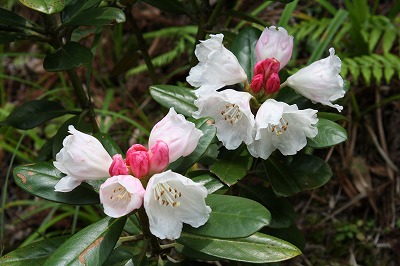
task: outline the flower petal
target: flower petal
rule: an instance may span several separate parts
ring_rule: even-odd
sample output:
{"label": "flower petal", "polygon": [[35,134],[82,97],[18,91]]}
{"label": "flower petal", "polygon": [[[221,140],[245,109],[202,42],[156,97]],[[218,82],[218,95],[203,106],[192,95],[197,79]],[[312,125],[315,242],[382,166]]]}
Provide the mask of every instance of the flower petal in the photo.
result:
{"label": "flower petal", "polygon": [[64,176],[66,177],[61,178],[59,182],[56,184],[54,188],[55,188],[54,191],[61,192],[69,192],[71,191],[82,183],[82,181],[81,181],[69,176]]}
{"label": "flower petal", "polygon": [[207,222],[211,209],[205,203],[205,198],[207,195],[207,190],[204,186],[193,181],[179,174],[169,170],[165,172],[153,175],[149,180],[144,198],[144,207],[149,218],[150,230],[154,235],[162,239],[176,239],[180,237],[182,227],[182,223],[187,223],[196,227],[200,226]]}
{"label": "flower petal", "polygon": [[192,153],[197,146],[199,139],[203,135],[202,131],[195,127],[194,123],[187,121],[183,115],[177,114],[174,108],[170,108],[169,113],[160,121],[154,126],[150,133],[149,141],[149,145],[150,149],[157,143],[157,141],[161,140],[167,144],[169,149],[169,161],[170,163],[176,160],[180,157],[184,157]]}
{"label": "flower petal", "polygon": [[189,75],[186,80],[191,85],[195,87],[199,87],[199,89],[195,91],[196,95],[214,91],[227,85],[231,85],[242,82],[247,81],[247,76],[233,53],[225,48],[222,43],[223,38],[223,34],[218,34],[216,35],[210,35],[210,39],[203,41],[195,47],[195,54],[199,61],[198,65],[197,65],[190,70]]}
{"label": "flower petal", "polygon": [[70,133],[73,134],[66,137],[63,142],[63,148],[56,155],[56,161],[52,162],[56,168],[71,178],[81,182],[87,180],[98,180],[109,176],[109,168],[112,163],[112,158],[97,139],[89,135],[76,130],[71,124],[68,128]]}
{"label": "flower petal", "polygon": [[300,94],[314,102],[316,102],[335,108],[340,112],[344,108],[337,104],[331,102],[343,97],[345,94],[343,78],[340,76],[341,66],[341,61],[339,57],[335,55],[334,48],[329,48],[330,55],[328,57],[317,61],[308,66],[301,69],[286,80],[286,83]]}
{"label": "flower petal", "polygon": [[228,89],[221,92],[215,92],[202,95],[195,101],[195,105],[199,108],[197,112],[193,113],[193,117],[197,118],[210,116],[215,120],[215,125],[217,128],[217,136],[226,148],[232,150],[238,148],[242,142],[249,144],[253,141],[254,116],[251,111],[249,102],[252,97],[248,92],[240,92]]}

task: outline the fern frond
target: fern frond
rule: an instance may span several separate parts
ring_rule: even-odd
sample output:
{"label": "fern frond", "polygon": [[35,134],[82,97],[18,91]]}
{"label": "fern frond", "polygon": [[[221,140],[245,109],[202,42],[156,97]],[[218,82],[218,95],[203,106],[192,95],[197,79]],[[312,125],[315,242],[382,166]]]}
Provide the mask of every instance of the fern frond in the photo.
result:
{"label": "fern frond", "polygon": [[384,82],[389,83],[393,76],[397,73],[397,76],[400,77],[400,57],[396,55],[390,53],[382,55],[377,54],[373,54],[367,55],[351,58],[346,58],[342,60],[342,76],[347,77],[351,76],[356,84],[361,76],[367,86],[370,86],[372,78],[374,80],[376,85],[378,85]]}

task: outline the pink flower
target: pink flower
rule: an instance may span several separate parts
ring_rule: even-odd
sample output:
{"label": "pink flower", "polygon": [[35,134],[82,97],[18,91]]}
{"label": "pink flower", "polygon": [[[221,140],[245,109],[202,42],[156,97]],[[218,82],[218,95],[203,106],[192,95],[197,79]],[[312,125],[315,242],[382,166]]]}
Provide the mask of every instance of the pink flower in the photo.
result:
{"label": "pink flower", "polygon": [[256,44],[256,55],[257,61],[261,61],[270,58],[274,58],[278,60],[280,64],[280,69],[282,69],[289,61],[291,57],[293,48],[293,36],[288,35],[287,30],[281,27],[277,28],[275,26],[271,26],[271,27],[264,29],[259,39]]}
{"label": "pink flower", "polygon": [[150,161],[149,155],[147,150],[143,145],[137,144],[133,144],[128,150],[126,156],[126,165],[129,166],[131,171],[135,177],[140,178],[145,177],[148,173]]}
{"label": "pink flower", "polygon": [[99,193],[100,195],[100,201],[103,205],[105,214],[111,217],[117,218],[128,214],[134,210],[142,207],[145,190],[142,185],[138,178],[128,175],[118,175],[107,179],[100,187]]}
{"label": "pink flower", "polygon": [[201,42],[200,44],[196,45],[195,54],[199,61],[199,63],[194,67],[192,67],[186,80],[191,85],[199,88],[195,91],[196,95],[214,91],[227,85],[231,85],[243,82],[247,80],[247,77],[243,69],[239,63],[238,60],[234,54],[223,46],[222,42],[224,35],[222,34],[218,34],[214,35],[210,35],[210,38]]}
{"label": "pink flower", "polygon": [[194,123],[187,121],[183,115],[177,114],[173,107],[166,116],[154,126],[150,133],[149,141],[148,143],[149,147],[153,147],[160,140],[167,144],[169,151],[169,163],[170,163],[176,160],[180,157],[184,157],[192,153],[197,146],[199,139],[203,135],[202,131],[195,127]]}
{"label": "pink flower", "polygon": [[294,89],[298,93],[309,99],[313,102],[317,102],[337,109],[340,112],[344,107],[337,104],[333,104],[332,102],[340,98],[344,97],[345,93],[343,80],[340,75],[341,67],[341,60],[335,53],[334,47],[329,49],[330,54],[328,57],[317,61],[301,69],[286,80],[282,85],[283,86],[287,85]]}
{"label": "pink flower", "polygon": [[110,176],[123,175],[127,175],[128,173],[128,169],[123,158],[121,154],[117,154],[112,157],[113,161],[109,169]]}
{"label": "pink flower", "polygon": [[56,155],[56,160],[52,164],[60,171],[66,174],[55,186],[55,191],[62,192],[67,192],[71,191],[78,186],[84,181],[91,180],[97,180],[109,177],[109,168],[112,163],[112,159],[100,142],[94,137],[79,131],[74,128],[71,124],[68,128],[70,135],[63,140],[63,148]]}
{"label": "pink flower", "polygon": [[149,152],[150,163],[149,172],[150,175],[164,171],[167,167],[169,163],[169,148],[167,144],[163,141],[162,140],[158,140],[155,145],[152,146]]}

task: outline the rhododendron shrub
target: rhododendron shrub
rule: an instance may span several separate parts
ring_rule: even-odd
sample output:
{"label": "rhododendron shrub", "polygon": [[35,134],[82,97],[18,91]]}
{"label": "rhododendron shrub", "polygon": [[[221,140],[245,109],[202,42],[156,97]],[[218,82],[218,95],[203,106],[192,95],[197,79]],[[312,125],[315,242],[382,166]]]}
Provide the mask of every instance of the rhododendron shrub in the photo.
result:
{"label": "rhododendron shrub", "polygon": [[[272,25],[261,30],[249,27],[225,36],[208,25],[205,29],[214,31],[194,45],[193,62],[186,69],[186,85],[154,85],[149,88],[153,99],[167,109],[154,110],[150,117],[160,117],[159,121],[146,128],[136,125],[141,138],[132,138],[132,143],[123,150],[113,139],[113,126],[108,134],[100,133],[96,118],[96,111],[82,86],[74,87],[83,109],[79,114],[74,110],[66,110],[53,102],[38,100],[16,110],[2,123],[9,125],[36,110],[41,121],[31,128],[59,116],[72,113],[73,118],[67,119],[50,142],[50,160],[14,167],[14,182],[32,195],[49,201],[77,206],[73,217],[89,217],[91,224],[74,224],[74,229],[59,230],[55,232],[59,238],[44,239],[34,244],[22,247],[1,258],[0,264],[5,265],[14,259],[35,265],[142,265],[190,260],[208,261],[221,260],[223,264],[229,260],[247,263],[269,263],[287,260],[302,253],[301,235],[294,222],[295,212],[287,198],[302,191],[319,188],[331,179],[332,173],[329,164],[314,154],[314,150],[332,147],[346,140],[346,131],[336,122],[343,118],[336,113],[344,108],[339,103],[346,94],[345,82],[340,75],[341,60],[332,47],[326,57],[306,66],[299,65],[291,58],[296,40],[288,29]],[[125,21],[125,13],[117,7],[108,7],[96,1],[83,7],[77,1],[65,1],[67,7],[44,12],[46,17],[62,11],[61,19],[51,21],[60,24],[40,31],[56,50],[44,59],[45,69],[53,72],[64,71],[78,84],[75,67],[90,63],[93,56],[91,50],[71,40],[72,32],[80,25],[77,19],[85,21],[84,26],[102,26]],[[0,10],[20,27],[31,24],[21,23],[22,17],[12,17],[12,12]],[[52,212],[57,212],[64,208],[56,206]],[[223,2],[214,3],[217,11]],[[20,129],[30,128],[24,123]]]}

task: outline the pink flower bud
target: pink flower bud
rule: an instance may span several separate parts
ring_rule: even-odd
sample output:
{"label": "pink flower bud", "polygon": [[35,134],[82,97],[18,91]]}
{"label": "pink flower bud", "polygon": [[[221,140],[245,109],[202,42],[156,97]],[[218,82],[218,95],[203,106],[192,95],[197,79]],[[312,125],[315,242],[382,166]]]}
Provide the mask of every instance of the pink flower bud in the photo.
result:
{"label": "pink flower bud", "polygon": [[280,87],[280,79],[278,74],[273,72],[266,82],[265,87],[265,93],[266,95],[275,93],[275,92],[279,91]]}
{"label": "pink flower bud", "polygon": [[258,61],[264,60],[267,58],[276,58],[280,63],[280,69],[282,69],[289,61],[291,57],[293,48],[293,36],[289,35],[285,29],[281,27],[276,28],[274,25],[264,30],[256,44],[256,56]]}
{"label": "pink flower bud", "polygon": [[279,61],[274,58],[268,58],[264,60],[257,62],[254,68],[254,76],[252,80],[250,85],[251,91],[257,94],[263,89],[264,93],[267,95],[274,93],[278,91],[280,87],[280,81],[279,77],[277,73],[278,73],[280,69],[280,65]]}
{"label": "pink flower bud", "polygon": [[263,74],[257,74],[253,76],[250,86],[252,92],[256,93],[255,94],[259,93],[262,88],[263,88],[264,82],[264,78]]}
{"label": "pink flower bud", "polygon": [[152,174],[159,173],[165,170],[169,163],[169,150],[168,146],[164,141],[160,140],[158,140],[155,145],[152,146],[150,152],[149,151],[150,159],[149,174],[154,175]]}
{"label": "pink flower bud", "polygon": [[110,176],[123,175],[128,175],[128,169],[123,158],[121,154],[117,154],[112,157],[113,161],[109,169],[109,172]]}
{"label": "pink flower bud", "polygon": [[128,150],[126,156],[126,164],[131,167],[130,168],[131,171],[135,177],[140,178],[145,177],[148,173],[150,160],[149,159],[149,154],[146,148],[143,146],[139,144],[134,144]]}

